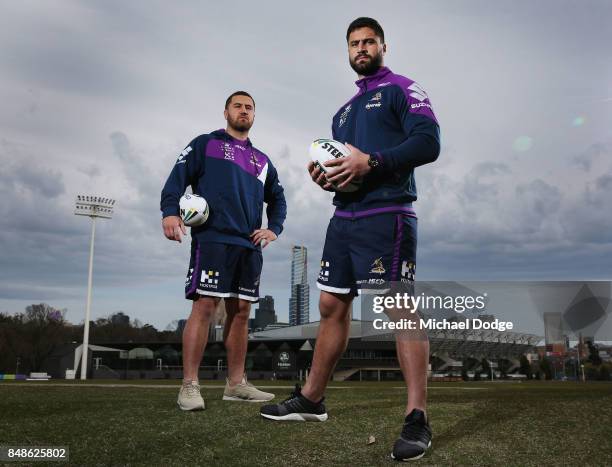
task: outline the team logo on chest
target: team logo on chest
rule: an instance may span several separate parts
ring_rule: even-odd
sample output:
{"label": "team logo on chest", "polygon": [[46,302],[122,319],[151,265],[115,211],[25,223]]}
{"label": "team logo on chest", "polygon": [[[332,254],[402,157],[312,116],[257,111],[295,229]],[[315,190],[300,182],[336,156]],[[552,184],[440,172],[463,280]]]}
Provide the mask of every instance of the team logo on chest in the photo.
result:
{"label": "team logo on chest", "polygon": [[369,99],[367,104],[366,104],[364,109],[369,110],[373,108],[377,108],[381,107],[382,103],[382,92],[377,92],[373,97]]}
{"label": "team logo on chest", "polygon": [[227,160],[234,161],[235,159],[235,151],[233,146],[226,142],[221,146],[223,147],[224,159]]}
{"label": "team logo on chest", "polygon": [[350,104],[346,106],[344,110],[340,116],[338,126],[341,127],[346,123],[348,116],[349,113],[351,109],[352,104]]}

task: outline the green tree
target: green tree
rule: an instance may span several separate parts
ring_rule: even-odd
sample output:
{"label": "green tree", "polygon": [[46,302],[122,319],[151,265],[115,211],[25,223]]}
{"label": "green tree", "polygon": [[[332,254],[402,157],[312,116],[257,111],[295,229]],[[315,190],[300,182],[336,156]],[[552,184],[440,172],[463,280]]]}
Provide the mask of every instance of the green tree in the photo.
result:
{"label": "green tree", "polygon": [[532,374],[531,365],[528,359],[525,355],[521,355],[520,360],[520,370],[521,374],[525,374],[526,375],[528,380],[532,380]]}
{"label": "green tree", "polygon": [[610,379],[610,369],[609,365],[604,363],[600,367],[600,372],[599,379],[605,381],[609,381]]}
{"label": "green tree", "polygon": [[543,357],[540,362],[540,369],[544,375],[545,379],[548,380],[552,380],[553,378],[553,369],[552,364],[549,358],[547,357]]}
{"label": "green tree", "polygon": [[600,358],[599,354],[599,350],[597,346],[591,341],[589,340],[587,343],[589,354],[588,359],[589,363],[590,361],[593,365],[598,366],[602,364],[601,356]]}
{"label": "green tree", "polygon": [[483,358],[481,362],[482,368],[482,372],[487,374],[487,379],[491,379],[492,371],[493,371],[489,362],[488,359],[484,358]]}
{"label": "green tree", "polygon": [[27,306],[23,317],[21,338],[26,343],[28,352],[24,357],[29,363],[30,371],[42,371],[44,362],[53,352],[57,347],[64,343],[65,331],[64,327],[66,310],[60,310],[44,303]]}

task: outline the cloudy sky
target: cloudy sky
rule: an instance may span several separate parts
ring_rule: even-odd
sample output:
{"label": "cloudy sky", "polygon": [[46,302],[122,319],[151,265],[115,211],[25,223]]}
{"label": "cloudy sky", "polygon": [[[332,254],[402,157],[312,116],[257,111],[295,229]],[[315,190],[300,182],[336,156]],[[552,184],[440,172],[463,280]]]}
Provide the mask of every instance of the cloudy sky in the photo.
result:
{"label": "cloudy sky", "polygon": [[[68,311],[67,318],[76,324],[84,315],[90,221],[72,214],[76,194],[102,194],[117,199],[115,218],[98,222],[94,270],[93,318],[120,311],[163,329],[171,321],[188,316],[189,304],[181,297],[188,258],[188,241],[181,245],[167,241],[160,230],[159,193],[179,151],[195,136],[225,126],[222,114],[225,97],[236,89],[250,90],[257,102],[256,122],[251,134],[254,144],[269,154],[277,168],[288,197],[289,213],[284,234],[266,250],[261,293],[275,295],[279,319],[287,319],[291,244],[305,244],[309,249],[309,273],[313,289],[326,226],[332,211],[330,196],[311,183],[305,170],[308,144],[315,138],[330,136],[330,117],[355,91],[355,77],[348,65],[344,35],[349,21],[363,14],[377,18],[386,30],[388,67],[419,82],[428,92],[441,125],[443,148],[438,162],[417,170],[419,230],[418,278],[430,280],[612,279],[612,70],[611,34],[612,3],[604,1],[554,1],[530,2],[449,1],[373,2],[232,2],[226,3],[129,1],[1,2],[0,42],[0,312],[18,312],[31,303],[45,302]],[[311,319],[318,319],[317,292],[312,292]]]}

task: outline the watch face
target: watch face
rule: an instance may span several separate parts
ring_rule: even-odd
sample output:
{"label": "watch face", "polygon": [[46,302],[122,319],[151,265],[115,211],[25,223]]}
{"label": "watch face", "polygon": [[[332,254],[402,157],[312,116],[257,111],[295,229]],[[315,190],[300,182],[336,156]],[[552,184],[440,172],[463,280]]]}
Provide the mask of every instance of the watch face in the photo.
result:
{"label": "watch face", "polygon": [[372,167],[377,167],[379,165],[379,161],[376,158],[370,157],[368,161],[369,166]]}

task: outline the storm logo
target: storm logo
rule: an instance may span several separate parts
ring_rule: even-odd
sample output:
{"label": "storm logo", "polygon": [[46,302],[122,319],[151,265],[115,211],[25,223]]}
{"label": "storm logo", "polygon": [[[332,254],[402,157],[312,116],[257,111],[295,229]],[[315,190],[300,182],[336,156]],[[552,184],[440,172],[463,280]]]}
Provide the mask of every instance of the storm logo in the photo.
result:
{"label": "storm logo", "polygon": [[384,274],[386,271],[382,262],[382,258],[377,258],[372,264],[372,268],[370,272],[372,273],[379,274]]}

